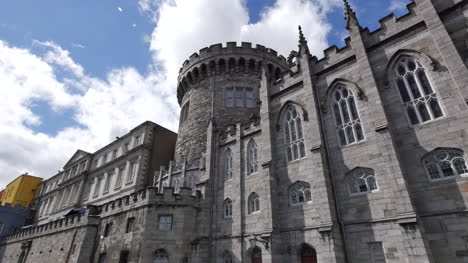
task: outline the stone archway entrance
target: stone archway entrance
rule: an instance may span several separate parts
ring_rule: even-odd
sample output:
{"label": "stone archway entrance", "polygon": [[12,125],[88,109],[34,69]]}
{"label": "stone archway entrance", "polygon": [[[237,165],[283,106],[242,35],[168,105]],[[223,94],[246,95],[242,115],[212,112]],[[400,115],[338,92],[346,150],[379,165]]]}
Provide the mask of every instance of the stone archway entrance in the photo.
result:
{"label": "stone archway entrance", "polygon": [[317,255],[315,249],[312,247],[305,244],[301,246],[300,255],[301,263],[318,263],[317,259]]}

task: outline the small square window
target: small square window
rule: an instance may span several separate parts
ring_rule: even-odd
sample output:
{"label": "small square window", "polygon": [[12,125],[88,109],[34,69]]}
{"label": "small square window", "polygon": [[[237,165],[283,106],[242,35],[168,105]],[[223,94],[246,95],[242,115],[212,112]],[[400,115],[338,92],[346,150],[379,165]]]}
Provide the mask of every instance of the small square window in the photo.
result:
{"label": "small square window", "polygon": [[164,216],[159,216],[159,230],[162,231],[171,231],[172,227],[172,215],[162,215]]}
{"label": "small square window", "polygon": [[127,219],[126,229],[125,233],[128,233],[133,232],[134,229],[132,228],[134,228],[135,218],[133,217]]}

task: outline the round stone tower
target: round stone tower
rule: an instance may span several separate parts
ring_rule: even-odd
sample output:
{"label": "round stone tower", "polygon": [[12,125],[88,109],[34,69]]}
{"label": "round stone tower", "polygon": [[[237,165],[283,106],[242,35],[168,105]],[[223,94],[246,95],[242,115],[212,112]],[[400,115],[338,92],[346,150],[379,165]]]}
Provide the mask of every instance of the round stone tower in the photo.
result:
{"label": "round stone tower", "polygon": [[217,129],[225,129],[230,124],[247,121],[254,114],[259,114],[258,100],[261,70],[263,66],[269,71],[269,75],[277,79],[281,78],[281,73],[288,68],[286,60],[283,56],[278,56],[277,51],[258,45],[254,48],[250,43],[242,42],[241,46],[237,46],[235,42],[228,42],[225,48],[220,44],[201,49],[198,54],[194,53],[189,59],[184,62],[178,77],[177,96],[181,111],[178,135],[175,153],[176,166],[180,166],[184,160],[190,163],[200,158],[206,150],[207,128],[211,116],[215,121]]}

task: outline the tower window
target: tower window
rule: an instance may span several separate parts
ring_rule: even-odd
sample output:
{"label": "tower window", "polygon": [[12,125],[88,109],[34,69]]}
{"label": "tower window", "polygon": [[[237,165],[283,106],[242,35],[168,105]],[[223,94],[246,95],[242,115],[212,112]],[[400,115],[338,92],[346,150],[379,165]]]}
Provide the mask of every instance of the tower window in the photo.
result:
{"label": "tower window", "polygon": [[224,218],[231,218],[232,216],[232,200],[228,198],[224,201],[223,207],[224,213]]}
{"label": "tower window", "polygon": [[254,140],[252,139],[251,139],[248,144],[247,147],[247,174],[249,175],[254,173],[257,172],[258,168],[257,151],[257,146]]}
{"label": "tower window", "polygon": [[248,198],[248,213],[250,214],[254,212],[260,211],[260,200],[258,194],[257,194],[254,192],[250,194]]}

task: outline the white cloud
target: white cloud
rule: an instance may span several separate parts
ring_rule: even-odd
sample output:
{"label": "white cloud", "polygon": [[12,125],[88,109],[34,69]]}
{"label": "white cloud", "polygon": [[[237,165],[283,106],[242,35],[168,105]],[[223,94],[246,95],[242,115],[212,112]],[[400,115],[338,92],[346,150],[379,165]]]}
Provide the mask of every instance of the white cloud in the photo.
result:
{"label": "white cloud", "polygon": [[[90,151],[96,150],[145,120],[151,120],[170,129],[176,129],[179,108],[176,101],[175,90],[178,70],[184,60],[193,53],[204,47],[217,43],[231,41],[247,41],[273,48],[285,56],[292,50],[297,48],[298,35],[296,26],[301,25],[307,38],[311,52],[320,56],[327,45],[326,36],[330,29],[325,13],[338,4],[340,0],[278,0],[275,5],[264,10],[258,23],[250,24],[244,0],[166,0],[162,2],[153,0],[140,0],[139,7],[142,13],[149,15],[155,25],[150,44],[154,63],[149,66],[150,72],[144,76],[132,67],[112,69],[103,80],[89,76],[84,68],[72,59],[69,52],[53,42],[35,41],[35,46],[44,52],[34,53],[30,50],[13,47],[0,40],[0,90],[5,99],[0,105],[0,168],[2,172],[0,188],[24,171],[46,178],[53,175],[78,148]],[[64,128],[55,135],[34,132],[34,125],[41,125],[41,117],[34,112],[33,106],[36,101],[44,101],[54,110],[72,109],[72,117],[80,126]],[[67,77],[60,77],[59,71],[68,72]]]}
{"label": "white cloud", "polygon": [[408,0],[391,0],[389,8],[389,11],[402,11],[406,10],[406,7],[409,2]]}

